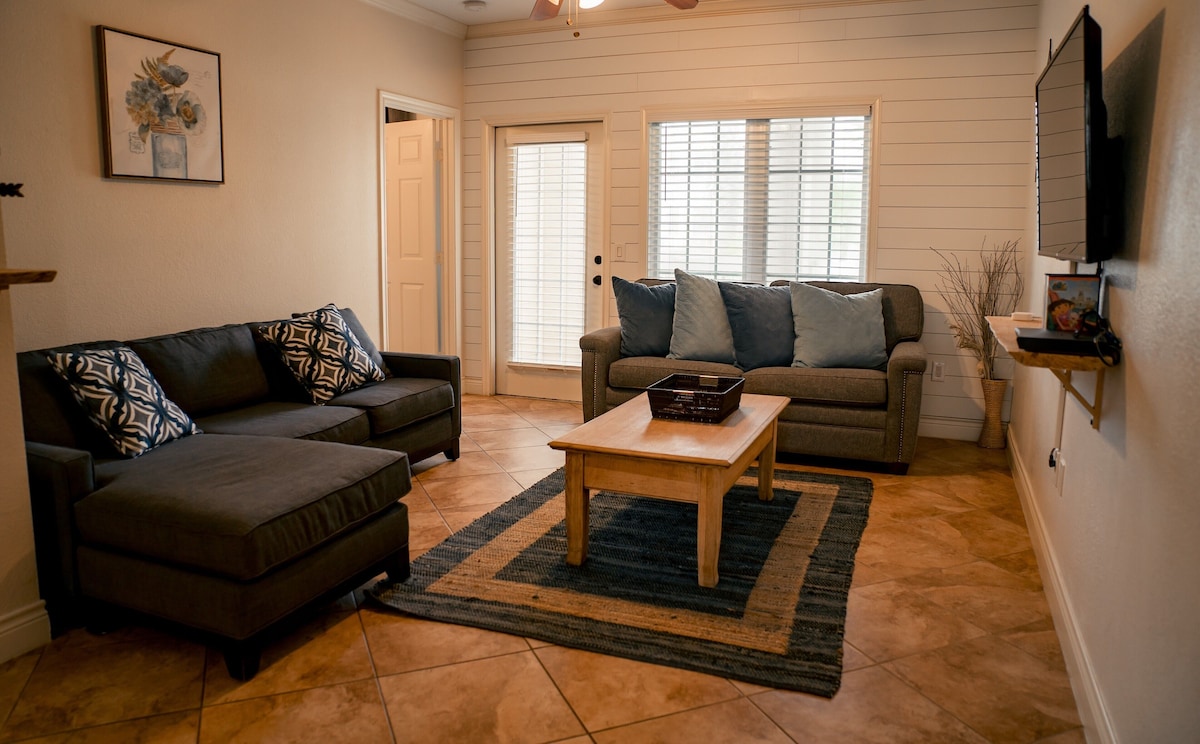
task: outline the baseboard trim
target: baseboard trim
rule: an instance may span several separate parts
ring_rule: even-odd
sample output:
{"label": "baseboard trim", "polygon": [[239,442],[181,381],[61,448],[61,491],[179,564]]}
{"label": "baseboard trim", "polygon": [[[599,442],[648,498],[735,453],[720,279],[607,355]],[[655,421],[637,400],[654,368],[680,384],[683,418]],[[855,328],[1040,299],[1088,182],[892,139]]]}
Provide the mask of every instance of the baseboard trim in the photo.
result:
{"label": "baseboard trim", "polygon": [[1034,551],[1037,558],[1047,600],[1053,617],[1076,702],[1085,730],[1087,741],[1105,744],[1118,744],[1118,739],[1077,621],[1053,546],[1048,539],[1037,502],[1034,498],[1027,463],[1010,431],[1008,437],[1008,452],[1015,486],[1021,501]]}
{"label": "baseboard trim", "polygon": [[982,428],[982,420],[972,420],[921,416],[918,428],[918,436],[925,437],[969,441],[974,441],[979,438]]}
{"label": "baseboard trim", "polygon": [[45,610],[44,601],[40,600],[0,617],[0,664],[49,643],[51,639],[51,632],[49,618]]}

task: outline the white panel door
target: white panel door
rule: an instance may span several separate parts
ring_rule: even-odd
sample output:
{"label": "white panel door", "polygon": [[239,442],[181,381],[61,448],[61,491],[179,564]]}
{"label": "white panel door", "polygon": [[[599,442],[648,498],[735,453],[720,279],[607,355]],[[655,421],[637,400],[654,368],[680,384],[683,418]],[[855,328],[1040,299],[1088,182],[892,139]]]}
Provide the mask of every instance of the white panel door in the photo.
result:
{"label": "white panel door", "polygon": [[606,152],[604,130],[600,123],[574,123],[497,129],[496,205],[496,390],[500,394],[574,401],[582,400],[579,337],[603,324],[607,276],[604,225],[604,182]]}
{"label": "white panel door", "polygon": [[387,335],[385,348],[390,351],[436,353],[440,352],[440,285],[439,268],[440,252],[437,240],[438,200],[436,177],[437,156],[433,119],[425,119],[386,124],[386,197]]}

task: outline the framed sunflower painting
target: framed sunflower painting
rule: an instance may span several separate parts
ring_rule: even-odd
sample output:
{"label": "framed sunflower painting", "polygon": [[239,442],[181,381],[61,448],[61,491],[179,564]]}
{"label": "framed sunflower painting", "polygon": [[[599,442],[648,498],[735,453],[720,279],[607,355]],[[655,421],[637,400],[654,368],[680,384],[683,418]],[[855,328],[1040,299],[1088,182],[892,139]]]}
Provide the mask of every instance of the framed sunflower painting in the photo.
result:
{"label": "framed sunflower painting", "polygon": [[103,26],[96,26],[97,37],[106,177],[217,183],[224,183],[221,101],[220,54]]}

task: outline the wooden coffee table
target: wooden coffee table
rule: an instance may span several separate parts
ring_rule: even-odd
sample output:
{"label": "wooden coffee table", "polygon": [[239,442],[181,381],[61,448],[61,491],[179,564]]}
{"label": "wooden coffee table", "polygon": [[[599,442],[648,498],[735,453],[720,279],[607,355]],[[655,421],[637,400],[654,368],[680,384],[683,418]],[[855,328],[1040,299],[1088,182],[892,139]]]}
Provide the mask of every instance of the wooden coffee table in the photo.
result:
{"label": "wooden coffee table", "polygon": [[718,425],[652,418],[645,393],[550,442],[548,446],[566,452],[565,487],[568,564],[580,565],[587,557],[590,491],[594,489],[698,504],[698,579],[700,586],[713,587],[718,583],[717,567],[721,537],[723,497],[756,458],[759,462],[758,487],[760,500],[772,500],[778,416],[790,401],[786,397],[742,394],[740,408]]}

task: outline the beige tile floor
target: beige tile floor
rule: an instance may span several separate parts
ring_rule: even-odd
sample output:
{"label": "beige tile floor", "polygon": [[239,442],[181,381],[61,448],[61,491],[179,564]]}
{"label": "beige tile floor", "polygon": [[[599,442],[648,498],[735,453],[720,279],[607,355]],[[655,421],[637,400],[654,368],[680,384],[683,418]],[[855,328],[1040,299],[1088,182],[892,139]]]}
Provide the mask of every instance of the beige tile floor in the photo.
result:
{"label": "beige tile floor", "polygon": [[[981,450],[970,443],[922,438],[909,476],[871,475],[876,489],[849,600],[843,686],[832,700],[544,644],[530,639],[404,617],[367,606],[358,592],[343,598],[264,653],[262,671],[247,684],[228,678],[219,655],[170,635],[131,625],[101,638],[73,630],[46,647],[0,665],[0,742],[82,743],[373,742],[738,742],[1081,742],[1085,741],[1025,525],[1003,451]],[[468,397],[464,402],[463,452],[456,463],[437,458],[418,464],[409,503],[414,557],[561,465],[561,455],[544,445],[582,420],[578,405],[513,398]]]}

